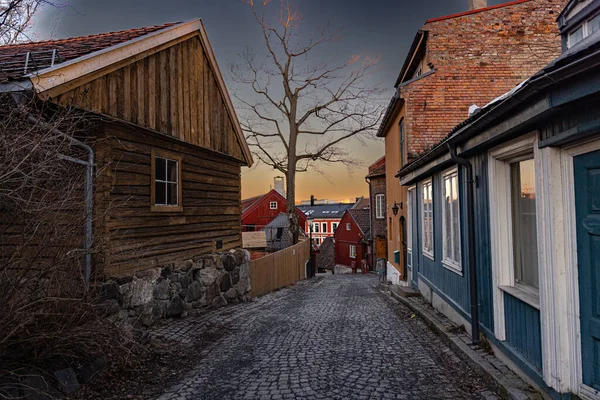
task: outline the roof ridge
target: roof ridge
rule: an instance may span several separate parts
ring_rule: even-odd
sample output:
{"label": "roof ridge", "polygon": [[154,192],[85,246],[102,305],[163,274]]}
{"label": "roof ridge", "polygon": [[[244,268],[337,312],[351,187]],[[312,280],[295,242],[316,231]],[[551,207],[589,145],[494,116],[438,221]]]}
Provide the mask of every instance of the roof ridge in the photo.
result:
{"label": "roof ridge", "polygon": [[433,18],[426,20],[425,24],[431,23],[454,18],[470,15],[478,13],[506,7],[520,4],[531,1],[533,0],[515,0],[509,2],[495,5],[476,9],[458,13],[448,15],[439,17]]}
{"label": "roof ridge", "polygon": [[183,23],[184,21],[179,21],[175,22],[170,22],[156,25],[139,27],[107,32],[102,32],[79,36],[73,36],[69,37],[37,41],[31,41],[1,45],[0,49],[5,49],[15,47],[33,45],[37,46],[42,45],[56,43],[62,43],[88,39],[121,34],[128,32],[138,32],[144,30],[153,30],[149,33],[162,29]]}

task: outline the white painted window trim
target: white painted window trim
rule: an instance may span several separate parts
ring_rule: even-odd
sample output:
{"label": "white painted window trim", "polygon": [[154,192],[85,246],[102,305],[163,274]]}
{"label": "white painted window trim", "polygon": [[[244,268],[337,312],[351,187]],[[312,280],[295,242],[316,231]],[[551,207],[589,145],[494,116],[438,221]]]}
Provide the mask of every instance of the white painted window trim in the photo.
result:
{"label": "white painted window trim", "polygon": [[[434,228],[433,195],[433,181],[431,177],[421,183],[421,188],[422,188],[420,200],[421,205],[420,209],[421,209],[420,215],[421,219],[422,233],[422,241],[421,246],[423,255],[432,260],[434,260],[434,251],[435,247],[434,240]],[[424,246],[425,246],[425,213],[424,209],[425,191],[425,186],[428,186],[431,185],[431,216],[431,241],[430,239],[431,247],[431,251],[427,250]]]}
{"label": "white painted window trim", "polygon": [[351,223],[346,223],[346,230],[349,231],[351,230]]}
{"label": "white painted window trim", "polygon": [[273,210],[274,210],[278,209],[278,203],[275,201],[271,201],[270,204],[270,209]]}
{"label": "white painted window trim", "polygon": [[[413,214],[413,205],[411,199],[412,196],[415,192],[417,186],[410,186],[407,191],[407,198],[406,202],[407,208],[407,217],[406,221],[407,225],[407,255],[413,256],[413,242],[412,244],[414,233],[412,228]],[[414,265],[414,261],[411,257],[407,257],[407,265],[410,269]],[[409,265],[408,260],[411,260]]]}
{"label": "white painted window trim", "polygon": [[354,245],[350,245],[349,248],[349,254],[350,258],[356,258],[356,246]]}
{"label": "white painted window trim", "polygon": [[[567,48],[571,49],[570,48],[584,40],[591,34],[589,31],[589,22],[595,18],[600,15],[599,13],[594,14],[585,20],[574,28],[569,31],[567,35]],[[580,28],[582,28],[582,39],[579,41],[575,43],[571,43],[572,32],[573,33]]]}
{"label": "white painted window trim", "polygon": [[[494,314],[494,332],[497,339],[506,340],[504,305],[504,292],[503,287],[515,287],[514,272],[511,197],[510,174],[510,165],[506,162],[517,157],[532,153],[534,154],[534,160],[539,159],[537,145],[537,135],[533,133],[490,150],[488,156],[489,199],[490,221],[491,250]],[[540,226],[541,218],[537,217],[538,243],[539,241],[539,232],[546,228]],[[536,188],[539,187],[537,179],[540,172],[536,167]],[[539,202],[536,202],[536,208],[539,208]],[[540,259],[540,253],[538,247],[538,259]],[[519,292],[513,292],[512,296]]]}
{"label": "white painted window trim", "polygon": [[[442,265],[447,269],[461,276],[463,275],[462,266],[462,260],[457,261],[446,257],[446,238],[445,223],[446,213],[443,201],[442,202],[442,239],[443,250],[442,255]],[[445,193],[445,181],[447,176],[455,175],[457,181],[458,195],[457,201],[459,202],[458,209],[458,228],[459,235],[457,239],[459,248],[461,247],[461,237],[460,204],[460,187],[457,167],[453,167],[443,172],[442,177],[442,186],[441,191],[443,200]],[[461,259],[462,257],[462,250],[461,252]]]}
{"label": "white painted window trim", "polygon": [[384,219],[385,217],[385,195],[383,194],[378,194],[375,196],[376,214],[376,219]]}
{"label": "white painted window trim", "polygon": [[337,231],[338,223],[334,223],[336,222],[332,223],[332,233],[335,233],[336,229]]}
{"label": "white painted window trim", "polygon": [[321,233],[320,230],[319,222],[314,222],[313,225],[313,233]]}
{"label": "white painted window trim", "polygon": [[327,222],[323,222],[321,223],[322,233],[328,233],[328,224]]}

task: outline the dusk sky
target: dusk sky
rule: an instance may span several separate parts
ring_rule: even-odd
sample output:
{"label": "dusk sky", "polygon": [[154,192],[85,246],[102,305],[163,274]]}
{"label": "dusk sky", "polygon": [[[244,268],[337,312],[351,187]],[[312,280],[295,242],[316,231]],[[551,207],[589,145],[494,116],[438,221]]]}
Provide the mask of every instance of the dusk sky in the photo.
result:
{"label": "dusk sky", "polygon": [[[33,39],[41,39],[69,37],[193,19],[197,17],[202,18],[221,69],[227,80],[227,63],[236,61],[239,55],[247,46],[261,53],[264,49],[261,33],[252,16],[250,8],[240,0],[100,0],[70,0],[68,7],[46,8],[36,18]],[[374,80],[389,91],[384,96],[386,104],[390,98],[395,80],[416,32],[428,18],[466,11],[468,0],[422,0],[418,1],[398,0],[296,0],[295,4],[304,17],[304,23],[298,33],[302,36],[311,37],[313,27],[328,23],[333,28],[343,28],[345,33],[343,39],[333,45],[334,56],[344,61],[354,54],[380,54],[381,58]],[[318,198],[327,198],[333,200],[343,200],[369,194],[364,178],[368,165],[384,155],[383,141],[372,140],[364,144],[352,139],[344,145],[354,158],[363,164],[350,170],[340,165],[323,167],[324,174],[309,172],[297,175],[297,201],[309,198],[312,193]],[[242,198],[254,196],[268,191],[277,172],[263,165],[242,170]],[[488,0],[488,5],[501,4],[503,0]],[[277,0],[273,0],[273,7],[278,7]]]}

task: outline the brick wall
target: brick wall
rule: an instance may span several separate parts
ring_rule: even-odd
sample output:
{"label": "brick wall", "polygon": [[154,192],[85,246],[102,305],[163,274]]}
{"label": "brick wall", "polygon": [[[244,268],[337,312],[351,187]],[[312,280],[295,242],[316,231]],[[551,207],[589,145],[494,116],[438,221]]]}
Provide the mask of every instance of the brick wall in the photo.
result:
{"label": "brick wall", "polygon": [[406,100],[405,122],[409,162],[420,153],[429,149],[447,135],[452,128],[467,118],[469,105],[475,104],[481,107],[535,73],[560,54],[561,42],[555,20],[567,1],[563,0],[533,0],[522,3],[426,23],[424,27],[428,34],[425,62],[433,67],[434,73],[400,88],[400,96]]}

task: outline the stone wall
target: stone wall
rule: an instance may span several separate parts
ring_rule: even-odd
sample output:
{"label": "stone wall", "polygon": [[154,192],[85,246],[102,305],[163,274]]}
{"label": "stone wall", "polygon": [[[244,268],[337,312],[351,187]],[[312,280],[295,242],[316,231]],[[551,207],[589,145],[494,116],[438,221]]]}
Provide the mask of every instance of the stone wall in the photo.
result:
{"label": "stone wall", "polygon": [[213,308],[250,300],[249,252],[241,249],[235,249],[220,254],[200,256],[183,262],[172,263],[139,272],[132,276],[109,279],[100,289],[100,299],[111,305],[121,319],[131,319],[144,325],[148,326],[160,319],[198,314],[205,308]]}

